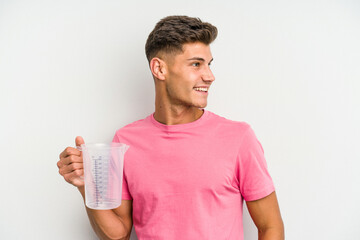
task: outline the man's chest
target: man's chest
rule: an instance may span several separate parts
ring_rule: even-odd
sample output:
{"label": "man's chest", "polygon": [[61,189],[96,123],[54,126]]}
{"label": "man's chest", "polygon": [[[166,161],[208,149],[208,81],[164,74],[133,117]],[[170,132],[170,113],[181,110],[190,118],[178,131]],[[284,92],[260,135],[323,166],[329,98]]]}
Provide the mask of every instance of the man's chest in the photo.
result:
{"label": "man's chest", "polygon": [[229,189],[232,191],[236,190],[234,186],[236,166],[236,149],[230,146],[220,146],[214,143],[205,142],[200,142],[195,146],[192,144],[166,144],[166,147],[160,143],[157,147],[155,143],[152,148],[139,146],[130,153],[127,157],[127,163],[125,167],[125,173],[127,180],[129,190],[133,198],[146,198],[146,196],[152,196],[156,198],[160,198],[164,196],[177,195],[205,192],[212,194],[225,194]]}

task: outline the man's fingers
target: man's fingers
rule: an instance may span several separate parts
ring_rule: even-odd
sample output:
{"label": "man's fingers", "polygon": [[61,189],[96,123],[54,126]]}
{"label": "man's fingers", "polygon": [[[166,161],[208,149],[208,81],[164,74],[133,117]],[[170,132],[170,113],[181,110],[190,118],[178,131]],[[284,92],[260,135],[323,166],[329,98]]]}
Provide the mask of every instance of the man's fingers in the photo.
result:
{"label": "man's fingers", "polygon": [[60,175],[65,176],[65,175],[77,170],[83,170],[83,163],[71,163],[73,164],[66,165],[60,168],[59,167],[59,171]]}
{"label": "man's fingers", "polygon": [[65,158],[71,155],[80,156],[81,156],[81,151],[75,148],[71,147],[67,147],[64,151],[60,153],[59,158],[62,159],[60,158]]}
{"label": "man's fingers", "polygon": [[[78,170],[73,171],[70,173],[64,175],[64,179],[68,182],[75,185],[78,185],[80,181],[79,180],[80,180],[84,173],[85,172],[81,169],[76,169]],[[84,181],[82,180],[81,180],[82,183]]]}
{"label": "man's fingers", "polygon": [[[83,186],[84,186],[84,182],[83,177],[84,173],[83,166],[82,152],[79,149],[71,147],[67,147],[64,151],[60,153],[59,157],[60,159],[57,163],[59,170],[60,175],[62,175],[66,181],[78,187]],[[82,137],[78,136],[77,138],[76,136],[75,142],[77,147],[84,143],[84,141]]]}
{"label": "man's fingers", "polygon": [[63,165],[68,165],[74,163],[82,163],[83,161],[82,157],[74,155],[71,155],[65,158],[62,158],[61,161]]}
{"label": "man's fingers", "polygon": [[77,156],[73,155],[71,155],[65,158],[61,158],[57,163],[57,165],[59,169],[67,166],[73,163],[83,163],[82,157]]}
{"label": "man's fingers", "polygon": [[75,139],[75,142],[76,146],[82,146],[80,145],[85,143],[82,137],[81,136],[77,136]]}
{"label": "man's fingers", "polygon": [[63,167],[63,164],[61,160],[60,159],[57,163],[58,168],[61,169],[59,168]]}

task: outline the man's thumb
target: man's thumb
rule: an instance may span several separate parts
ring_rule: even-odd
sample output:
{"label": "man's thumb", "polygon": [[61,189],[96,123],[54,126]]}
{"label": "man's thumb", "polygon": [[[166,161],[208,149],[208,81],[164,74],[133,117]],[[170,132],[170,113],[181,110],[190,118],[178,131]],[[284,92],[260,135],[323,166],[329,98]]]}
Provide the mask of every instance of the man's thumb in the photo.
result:
{"label": "man's thumb", "polygon": [[82,146],[80,145],[85,143],[82,137],[81,136],[77,136],[75,139],[76,146]]}

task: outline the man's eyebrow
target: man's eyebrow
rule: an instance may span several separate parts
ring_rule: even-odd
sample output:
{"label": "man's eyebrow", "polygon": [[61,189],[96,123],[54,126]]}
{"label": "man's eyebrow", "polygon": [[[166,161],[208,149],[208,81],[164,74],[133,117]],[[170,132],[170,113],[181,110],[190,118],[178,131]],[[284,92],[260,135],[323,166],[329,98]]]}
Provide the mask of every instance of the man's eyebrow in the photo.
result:
{"label": "man's eyebrow", "polygon": [[[205,59],[200,57],[195,57],[187,59],[189,61],[196,60],[200,61],[205,62]],[[210,64],[213,60],[213,57],[209,62]]]}

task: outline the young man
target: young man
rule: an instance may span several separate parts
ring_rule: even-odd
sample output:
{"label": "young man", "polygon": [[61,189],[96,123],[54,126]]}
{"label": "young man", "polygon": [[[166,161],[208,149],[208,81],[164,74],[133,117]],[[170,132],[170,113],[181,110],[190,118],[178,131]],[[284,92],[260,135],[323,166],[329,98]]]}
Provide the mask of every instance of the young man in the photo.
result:
{"label": "young man", "polygon": [[[155,112],[146,118],[130,124],[117,131],[113,141],[125,143],[131,147],[125,155],[122,201],[121,207],[111,210],[94,210],[87,208],[89,219],[94,230],[101,239],[129,239],[133,223],[139,240],[146,239],[178,239],[198,240],[243,239],[242,212],[244,199],[254,222],[258,229],[259,239],[284,240],[283,225],[272,180],[267,170],[262,148],[250,126],[243,122],[231,121],[205,110],[209,88],[215,79],[210,68],[213,59],[209,44],[214,41],[217,35],[217,28],[198,19],[182,16],[170,16],[161,20],[150,34],[146,44],[146,53],[153,76],[156,89]],[[83,175],[82,155],[77,149],[68,147],[60,154],[59,171],[66,181],[76,186],[84,197],[84,183],[79,177]],[[80,145],[85,141],[80,137],[76,137],[76,144]]]}

